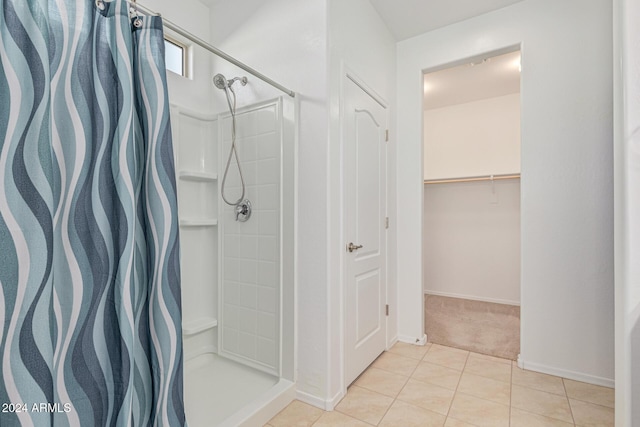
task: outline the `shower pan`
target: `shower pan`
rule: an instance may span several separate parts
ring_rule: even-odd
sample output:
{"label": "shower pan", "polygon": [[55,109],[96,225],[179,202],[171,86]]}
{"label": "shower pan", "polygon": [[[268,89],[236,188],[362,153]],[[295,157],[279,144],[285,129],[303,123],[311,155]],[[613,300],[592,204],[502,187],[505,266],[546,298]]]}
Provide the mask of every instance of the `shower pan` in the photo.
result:
{"label": "shower pan", "polygon": [[215,426],[263,425],[281,408],[277,405],[294,397],[294,235],[295,131],[296,101],[281,97],[235,108],[234,82],[242,84],[243,78],[226,79],[221,75],[214,78],[213,85],[224,90],[228,108],[217,114],[206,115],[177,106],[172,106],[172,120],[176,153],[182,257],[184,354],[185,358],[185,406],[190,427]]}

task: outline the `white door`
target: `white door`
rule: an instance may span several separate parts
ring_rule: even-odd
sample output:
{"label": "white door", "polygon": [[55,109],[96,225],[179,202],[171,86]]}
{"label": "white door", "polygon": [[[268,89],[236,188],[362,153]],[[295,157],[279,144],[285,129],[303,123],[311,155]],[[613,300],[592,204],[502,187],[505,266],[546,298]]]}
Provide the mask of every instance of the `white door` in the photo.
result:
{"label": "white door", "polygon": [[385,317],[386,295],[386,146],[387,109],[351,78],[345,77],[343,134],[345,199],[344,253],[345,259],[345,379],[347,385],[357,378],[375,358],[384,351],[386,343],[386,322]]}

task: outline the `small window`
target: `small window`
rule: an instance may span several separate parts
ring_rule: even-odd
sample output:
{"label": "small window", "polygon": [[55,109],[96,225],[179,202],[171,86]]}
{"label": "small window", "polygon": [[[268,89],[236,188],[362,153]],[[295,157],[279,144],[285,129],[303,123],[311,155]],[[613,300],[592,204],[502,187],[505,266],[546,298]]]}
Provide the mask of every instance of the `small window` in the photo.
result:
{"label": "small window", "polygon": [[174,41],[165,38],[165,59],[166,69],[182,76],[186,76],[186,54],[187,50],[186,46],[180,44]]}

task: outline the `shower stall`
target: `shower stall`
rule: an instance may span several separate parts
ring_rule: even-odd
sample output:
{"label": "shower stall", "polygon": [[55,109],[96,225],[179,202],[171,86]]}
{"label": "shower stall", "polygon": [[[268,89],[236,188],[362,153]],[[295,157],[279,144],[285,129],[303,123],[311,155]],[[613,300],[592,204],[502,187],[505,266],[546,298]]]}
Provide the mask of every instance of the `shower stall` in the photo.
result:
{"label": "shower stall", "polygon": [[[265,82],[279,86],[258,72],[235,61],[209,44],[203,47],[200,39],[196,45],[191,44],[192,66],[199,71],[189,79],[169,73],[169,90],[177,185],[181,254],[184,360],[184,390],[186,417],[190,426],[247,426],[262,425],[294,398],[294,353],[295,319],[294,300],[295,167],[297,100],[289,90],[285,96],[255,97],[256,90]],[[222,76],[212,60],[212,52],[250,73],[233,68],[234,75]],[[191,35],[165,19],[164,25],[177,40],[187,40]]]}
{"label": "shower stall", "polygon": [[185,370],[185,405],[189,426],[251,425],[268,420],[279,408],[269,404],[279,398],[283,401],[291,400],[294,377],[294,263],[294,203],[295,102],[289,98],[280,97],[212,114],[203,114],[178,105],[172,105],[172,121],[178,188],[178,205],[180,226]]}

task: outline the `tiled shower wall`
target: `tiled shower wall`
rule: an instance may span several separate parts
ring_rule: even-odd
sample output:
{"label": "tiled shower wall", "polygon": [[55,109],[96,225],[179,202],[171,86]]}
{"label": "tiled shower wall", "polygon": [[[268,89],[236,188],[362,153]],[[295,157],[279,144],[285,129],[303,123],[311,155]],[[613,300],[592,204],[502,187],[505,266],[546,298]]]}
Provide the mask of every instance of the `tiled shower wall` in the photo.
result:
{"label": "tiled shower wall", "polygon": [[[221,332],[219,349],[221,354],[237,359],[270,373],[279,374],[281,281],[280,277],[281,165],[281,105],[276,101],[256,105],[238,112],[236,146],[246,187],[245,198],[250,200],[253,208],[252,215],[247,222],[236,221],[234,207],[221,202],[221,252],[222,256],[220,320]],[[220,127],[223,144],[219,157],[220,185],[231,146],[231,117],[223,114]],[[225,193],[229,201],[236,201],[241,195],[240,177],[233,157],[225,185]]]}

